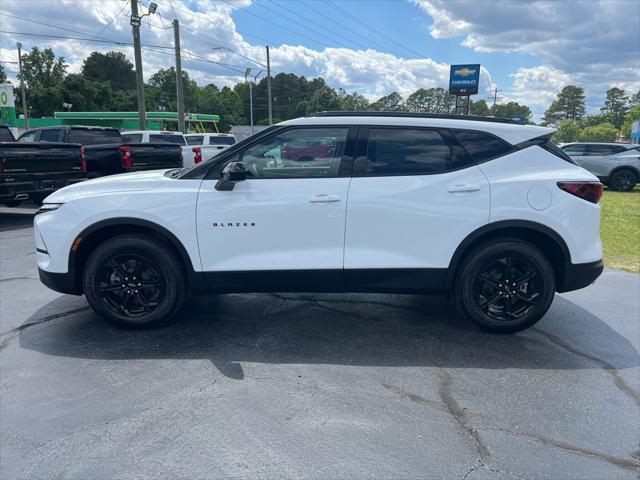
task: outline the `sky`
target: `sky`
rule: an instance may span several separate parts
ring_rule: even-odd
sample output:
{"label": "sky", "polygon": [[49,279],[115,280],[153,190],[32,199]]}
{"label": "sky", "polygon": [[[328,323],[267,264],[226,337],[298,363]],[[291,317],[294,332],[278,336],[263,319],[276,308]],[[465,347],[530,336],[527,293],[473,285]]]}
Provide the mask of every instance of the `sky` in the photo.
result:
{"label": "sky", "polygon": [[[243,80],[246,67],[263,77],[266,60],[265,45],[269,45],[273,76],[281,71],[311,78],[321,76],[332,87],[363,94],[372,101],[395,90],[405,97],[417,88],[447,87],[450,64],[481,63],[480,93],[471,98],[493,102],[494,88],[498,89],[498,102],[515,101],[529,105],[537,121],[564,85],[573,84],[585,88],[588,112],[596,114],[603,103],[607,89],[615,85],[632,94],[640,90],[640,0],[541,1],[537,0],[157,0],[157,13],[144,17],[141,31],[145,79],[161,68],[174,66],[172,19],[180,21],[183,67],[198,84],[232,85]],[[15,79],[17,55],[15,43],[21,41],[24,49],[50,47],[69,64],[69,73],[79,72],[84,58],[92,51],[120,50],[133,59],[132,41],[129,21],[131,0],[3,0],[0,4],[0,61],[11,79]],[[150,0],[138,0],[144,13]]]}

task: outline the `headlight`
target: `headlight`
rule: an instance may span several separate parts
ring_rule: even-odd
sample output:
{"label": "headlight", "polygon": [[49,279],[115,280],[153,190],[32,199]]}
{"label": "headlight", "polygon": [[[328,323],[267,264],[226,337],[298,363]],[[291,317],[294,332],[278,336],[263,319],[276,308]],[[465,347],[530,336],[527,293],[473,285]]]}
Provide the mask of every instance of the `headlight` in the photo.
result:
{"label": "headlight", "polygon": [[62,203],[43,203],[40,207],[36,212],[36,215],[43,213],[45,213],[57,210],[59,208],[63,205],[65,204]]}

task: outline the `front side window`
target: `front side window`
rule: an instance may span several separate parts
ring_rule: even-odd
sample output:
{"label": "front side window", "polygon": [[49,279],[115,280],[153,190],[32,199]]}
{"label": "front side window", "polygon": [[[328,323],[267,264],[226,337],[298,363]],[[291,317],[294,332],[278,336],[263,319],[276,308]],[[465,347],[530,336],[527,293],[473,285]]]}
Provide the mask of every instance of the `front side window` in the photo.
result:
{"label": "front side window", "polygon": [[614,151],[615,147],[608,145],[599,145],[593,144],[588,146],[586,156],[606,156],[611,155]]}
{"label": "front side window", "polygon": [[248,148],[242,152],[240,159],[246,165],[249,175],[256,178],[308,178],[337,176],[347,140],[348,128],[298,128],[284,131],[267,138]]}
{"label": "front side window", "polygon": [[22,142],[27,143],[35,142],[38,134],[40,132],[36,131],[31,131],[33,132],[28,132],[23,134],[18,140],[18,142]]}
{"label": "front side window", "polygon": [[513,150],[512,146],[494,136],[481,132],[473,131],[457,130],[453,133],[471,157],[476,163],[483,162],[509,153]]}
{"label": "front side window", "polygon": [[443,172],[450,169],[452,154],[449,146],[437,130],[415,129],[400,129],[370,128],[369,133],[369,138],[367,150],[367,175],[381,176],[429,174]]}

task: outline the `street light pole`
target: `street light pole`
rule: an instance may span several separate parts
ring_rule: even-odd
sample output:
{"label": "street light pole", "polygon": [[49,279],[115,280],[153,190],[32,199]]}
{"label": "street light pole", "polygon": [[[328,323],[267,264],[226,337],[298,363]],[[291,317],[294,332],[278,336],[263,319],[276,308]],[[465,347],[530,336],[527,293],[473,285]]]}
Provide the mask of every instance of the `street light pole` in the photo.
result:
{"label": "street light pole", "polygon": [[131,15],[130,24],[132,28],[134,48],[135,65],[136,71],[136,83],[138,106],[139,128],[142,130],[146,130],[146,110],[144,89],[143,70],[141,52],[140,30],[141,18],[138,12],[138,5],[137,0],[131,0]]}
{"label": "street light pole", "polygon": [[24,128],[29,130],[29,117],[26,100],[25,86],[24,81],[22,69],[22,65],[21,50],[22,44],[19,42],[17,42],[18,56],[19,69],[20,79],[21,95],[22,99],[22,106],[24,118]]}
{"label": "street light pole", "polygon": [[272,125],[273,121],[272,116],[272,101],[271,80],[270,57],[269,46],[266,46],[267,74],[267,81],[268,103],[268,117],[269,125]]}

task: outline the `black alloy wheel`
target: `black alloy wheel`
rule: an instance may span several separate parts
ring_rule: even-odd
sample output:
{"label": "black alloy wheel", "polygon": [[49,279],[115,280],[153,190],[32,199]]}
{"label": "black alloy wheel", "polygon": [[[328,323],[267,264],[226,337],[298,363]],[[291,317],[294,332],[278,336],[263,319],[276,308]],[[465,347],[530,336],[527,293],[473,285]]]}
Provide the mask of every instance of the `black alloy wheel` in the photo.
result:
{"label": "black alloy wheel", "polygon": [[466,254],[456,275],[454,287],[454,298],[461,313],[476,326],[485,331],[496,333],[512,333],[526,329],[542,318],[549,308],[555,295],[555,273],[548,258],[535,246],[518,239],[499,238],[479,245]]}
{"label": "black alloy wheel", "polygon": [[632,190],[635,186],[637,182],[636,175],[631,170],[624,169],[616,172],[610,177],[609,184],[610,188],[616,191],[620,191],[624,192]]}
{"label": "black alloy wheel", "polygon": [[104,318],[120,327],[137,329],[158,327],[167,322],[178,310],[184,299],[186,288],[184,266],[180,258],[168,243],[157,236],[136,233],[112,238],[99,245],[90,255],[84,269],[83,284],[86,297],[91,307]]}
{"label": "black alloy wheel", "polygon": [[133,318],[147,315],[155,310],[164,296],[166,281],[161,271],[147,258],[140,255],[126,254],[113,256],[105,262],[99,275],[100,281],[98,287],[105,305],[115,314]]}
{"label": "black alloy wheel", "polygon": [[504,257],[488,263],[476,280],[476,291],[478,306],[488,317],[500,321],[518,320],[530,313],[535,308],[541,297],[541,287],[537,271],[528,260],[517,257]]}

